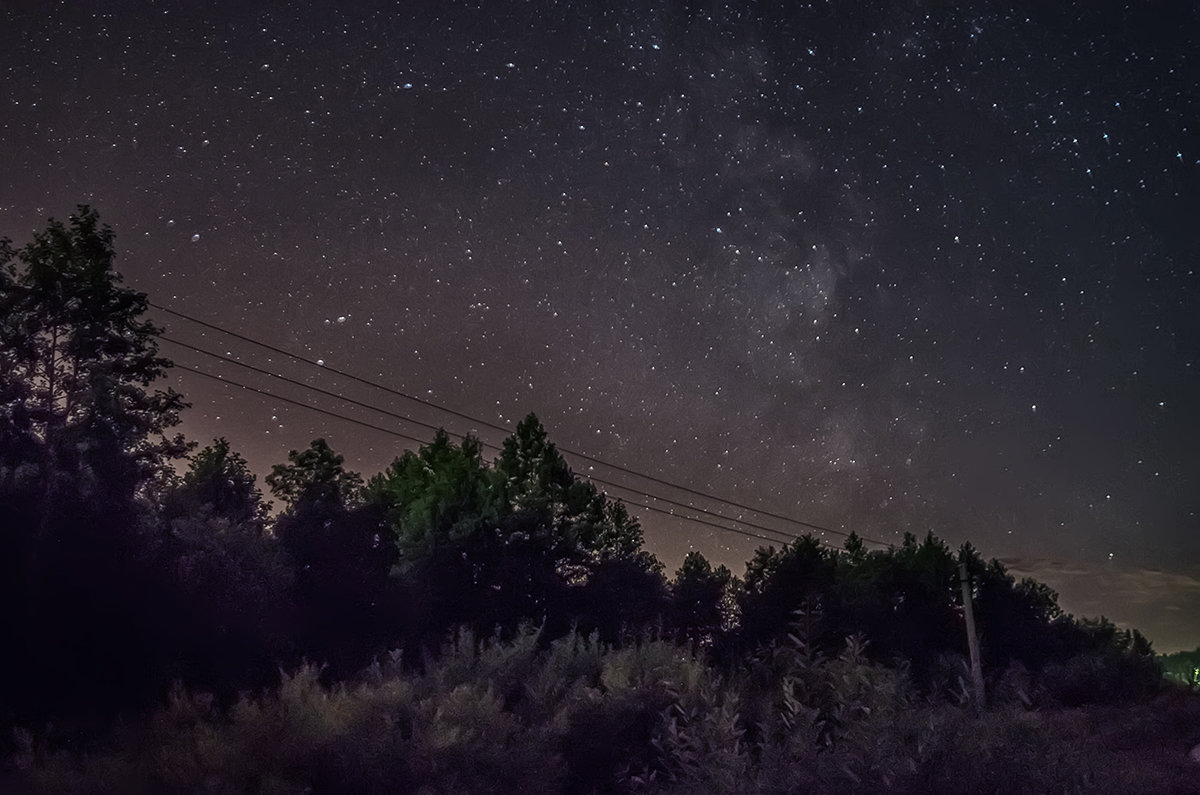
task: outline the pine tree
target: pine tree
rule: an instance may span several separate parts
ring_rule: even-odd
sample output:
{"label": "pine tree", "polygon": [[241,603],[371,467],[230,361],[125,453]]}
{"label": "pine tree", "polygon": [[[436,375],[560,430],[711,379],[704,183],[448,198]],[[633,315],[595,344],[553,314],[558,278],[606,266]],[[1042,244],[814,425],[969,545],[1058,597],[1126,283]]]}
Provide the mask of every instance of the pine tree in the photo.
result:
{"label": "pine tree", "polygon": [[594,558],[636,558],[644,565],[653,568],[658,564],[642,551],[643,536],[640,525],[620,501],[610,502],[591,483],[576,476],[554,444],[549,441],[547,432],[535,414],[530,413],[518,426],[514,433],[505,440],[495,468],[505,502],[514,513],[541,514],[576,552]]}

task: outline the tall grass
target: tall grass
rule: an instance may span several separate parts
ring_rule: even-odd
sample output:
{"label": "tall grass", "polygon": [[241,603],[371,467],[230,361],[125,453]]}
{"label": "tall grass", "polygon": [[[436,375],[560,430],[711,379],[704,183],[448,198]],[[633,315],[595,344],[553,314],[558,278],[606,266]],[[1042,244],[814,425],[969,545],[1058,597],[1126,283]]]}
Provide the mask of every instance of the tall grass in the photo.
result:
{"label": "tall grass", "polygon": [[139,720],[127,722],[91,748],[55,749],[29,733],[18,733],[20,752],[9,761],[21,790],[76,793],[529,792],[653,792],[657,793],[1194,791],[1195,775],[1185,753],[1200,740],[1200,697],[1171,690],[1155,702],[1137,707],[1031,707],[1015,696],[979,716],[971,705],[918,694],[903,669],[870,663],[861,638],[851,638],[836,657],[814,653],[798,638],[764,648],[748,662],[720,675],[692,651],[664,641],[648,640],[623,648],[604,647],[593,637],[571,635],[547,644],[530,628],[503,643],[460,633],[437,657],[408,667],[394,654],[349,683],[326,685],[317,667],[305,666],[283,675],[277,688],[243,696],[224,710],[210,697],[177,689],[163,706]]}

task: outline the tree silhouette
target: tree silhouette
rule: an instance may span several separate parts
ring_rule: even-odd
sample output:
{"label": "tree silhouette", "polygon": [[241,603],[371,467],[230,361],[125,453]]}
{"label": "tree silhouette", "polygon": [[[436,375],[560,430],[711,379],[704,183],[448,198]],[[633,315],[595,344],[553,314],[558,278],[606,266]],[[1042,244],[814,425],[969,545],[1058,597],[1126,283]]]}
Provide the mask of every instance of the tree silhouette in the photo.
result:
{"label": "tree silhouette", "polygon": [[507,440],[501,458],[507,468],[490,469],[482,459],[480,443],[470,436],[457,445],[441,430],[431,443],[398,458],[384,473],[367,483],[367,500],[381,505],[388,515],[399,551],[398,572],[414,597],[426,607],[417,635],[432,644],[451,626],[468,625],[485,635],[514,630],[521,620],[545,621],[552,612],[564,610],[565,579],[579,559],[575,528],[590,509],[602,518],[604,505],[593,503],[594,492],[582,492],[535,417]]}
{"label": "tree silhouette", "polygon": [[175,486],[167,489],[161,499],[164,516],[167,522],[181,517],[208,514],[220,517],[234,524],[255,526],[260,530],[265,526],[271,503],[264,502],[256,477],[243,457],[230,449],[230,443],[224,438],[219,438],[190,457],[189,469]]}
{"label": "tree silhouette", "polygon": [[470,543],[480,533],[485,523],[495,521],[499,514],[492,475],[483,461],[479,441],[469,436],[456,446],[444,430],[439,430],[431,443],[397,458],[386,471],[372,478],[364,490],[367,502],[379,505],[387,511],[399,546],[404,551],[400,563],[403,568],[418,565],[425,556],[437,554],[441,546]]}
{"label": "tree silhouette", "polygon": [[[534,414],[528,416],[505,442],[493,469],[483,461],[479,442],[470,436],[457,445],[441,430],[431,443],[398,458],[385,472],[371,479],[364,490],[365,500],[385,514],[398,551],[398,573],[411,598],[425,606],[415,635],[432,646],[449,627],[467,624],[482,633],[511,632],[524,620],[544,625],[550,635],[567,631],[574,624],[611,628],[612,635],[659,619],[665,594],[658,562],[641,548],[641,529],[620,503],[610,503],[592,485],[575,477]],[[627,589],[618,597],[613,589]]]}
{"label": "tree silhouette", "polygon": [[289,606],[294,577],[287,555],[266,528],[268,508],[246,461],[222,437],[191,456],[189,470],[163,493],[160,513],[161,542],[156,552],[168,619],[159,633],[160,650],[171,675],[230,695],[240,689],[265,685],[276,671],[275,665],[289,653],[288,638],[296,619]]}
{"label": "tree silhouette", "polygon": [[743,587],[739,595],[741,623],[739,629],[740,643],[746,650],[784,637],[791,627],[798,610],[803,611],[813,625],[805,629],[809,642],[816,642],[825,628],[825,621],[818,622],[818,615],[823,618],[834,581],[834,557],[812,535],[806,535],[779,550],[773,547],[759,548],[747,564]]}
{"label": "tree silhouette", "polygon": [[[941,656],[966,653],[966,636],[958,605],[957,558],[948,547],[931,533],[920,543],[912,533],[905,533],[901,546],[868,553],[856,544],[847,543],[847,551],[837,559],[836,589],[828,603],[827,618],[830,630],[843,637],[859,631],[871,641],[867,652],[875,659],[885,662],[901,659],[908,661],[918,682],[927,685]],[[836,642],[838,637],[826,634],[826,642]]]}
{"label": "tree silhouette", "polygon": [[730,621],[730,599],[733,582],[732,573],[723,565],[714,568],[708,560],[698,551],[691,551],[686,556],[671,585],[671,601],[669,625],[683,637],[702,646],[710,646]]}
{"label": "tree silhouette", "polygon": [[[571,554],[583,552],[599,557],[635,557],[641,555],[643,538],[640,526],[620,501],[610,502],[590,483],[576,477],[554,444],[549,442],[546,430],[536,416],[531,412],[505,441],[495,467],[502,502],[515,514],[527,513],[544,517],[553,524],[559,537]],[[641,562],[651,568],[657,564],[645,557]]]}
{"label": "tree silhouette", "polygon": [[[37,442],[39,456],[36,465],[46,507],[61,495],[65,483],[73,493],[129,495],[147,476],[161,470],[165,460],[180,455],[185,449],[181,437],[165,438],[162,432],[178,423],[178,413],[186,404],[174,391],[147,390],[171,363],[157,354],[157,327],[142,318],[147,308],[146,295],[121,286],[121,276],[113,270],[113,232],[99,223],[97,212],[81,205],[66,225],[54,220],[4,266],[3,294],[0,298],[0,375],[7,432]],[[116,472],[111,465],[119,458],[126,459]]]}
{"label": "tree silhouette", "polygon": [[296,641],[304,656],[330,664],[333,674],[346,674],[367,661],[397,634],[395,589],[388,576],[396,561],[396,546],[385,530],[384,514],[376,503],[364,502],[361,476],[344,468],[344,458],[332,450],[324,439],[315,439],[305,451],[290,451],[288,464],[276,465],[267,479],[273,494],[288,505],[275,522],[275,535],[292,560],[295,573],[293,600],[297,622]]}
{"label": "tree silhouette", "polygon": [[344,458],[334,452],[322,437],[312,441],[309,448],[303,451],[289,451],[288,463],[275,465],[266,479],[273,495],[282,500],[287,510],[294,510],[303,502],[322,502],[347,506],[357,499],[363,481],[359,475],[344,469]]}
{"label": "tree silhouette", "polygon": [[[7,512],[1,554],[21,571],[5,583],[11,630],[27,643],[10,664],[31,666],[19,697],[43,701],[35,709],[55,707],[38,686],[56,678],[75,679],[82,660],[91,662],[89,698],[98,699],[137,688],[150,677],[136,667],[140,654],[147,651],[146,558],[141,515],[136,499],[186,448],[181,436],[166,437],[186,403],[176,392],[149,389],[171,363],[157,354],[156,327],[141,317],[147,309],[146,295],[121,286],[121,276],[114,271],[113,233],[92,210],[82,205],[66,224],[53,220],[18,252],[5,243],[0,250],[0,483]],[[54,696],[67,703],[78,694],[60,684]]]}

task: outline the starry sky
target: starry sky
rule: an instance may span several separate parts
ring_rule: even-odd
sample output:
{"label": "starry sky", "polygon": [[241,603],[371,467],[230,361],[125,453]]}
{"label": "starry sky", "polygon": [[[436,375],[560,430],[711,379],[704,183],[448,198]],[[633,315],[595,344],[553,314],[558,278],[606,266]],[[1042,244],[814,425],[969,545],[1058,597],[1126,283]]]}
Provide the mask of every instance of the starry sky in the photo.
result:
{"label": "starry sky", "polygon": [[[424,439],[429,430],[211,358],[192,345],[385,410],[494,442],[528,411],[537,412],[561,447],[778,514],[893,544],[907,531],[967,542],[1058,589],[1067,610],[1140,626],[1163,652],[1200,645],[1200,250],[1194,232],[1200,216],[1200,11],[1186,2],[526,3],[8,2],[0,10],[7,43],[0,50],[0,234],[18,242],[86,202],[117,230],[118,270],[155,303],[325,364],[315,368],[156,309],[165,354],[181,364],[277,394],[276,399],[176,369],[169,382],[192,400],[182,430],[202,442],[225,435],[260,472],[322,435],[364,474],[376,473],[412,442],[288,404],[285,397]],[[693,547],[739,571],[760,540],[640,510],[649,546],[673,570]],[[575,470],[793,534],[806,529],[574,458]],[[332,367],[478,419],[449,415],[335,374]]]}

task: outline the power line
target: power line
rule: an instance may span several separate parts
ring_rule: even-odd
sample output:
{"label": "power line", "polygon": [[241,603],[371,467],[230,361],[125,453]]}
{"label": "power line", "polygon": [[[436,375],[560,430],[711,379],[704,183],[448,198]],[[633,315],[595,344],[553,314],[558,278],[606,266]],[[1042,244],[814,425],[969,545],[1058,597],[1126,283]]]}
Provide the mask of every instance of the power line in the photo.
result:
{"label": "power line", "polygon": [[[442,429],[427,423],[311,385],[163,335],[165,341],[193,351],[314,392],[437,432]],[[674,500],[623,484],[617,483],[592,475],[582,475],[594,482],[686,509],[737,523],[766,532],[774,533],[783,538],[771,538],[734,529],[693,518],[691,520],[778,543],[786,543],[797,540],[800,536],[784,531]],[[302,402],[292,401],[277,395],[181,365],[176,365],[183,369],[268,396],[283,400],[353,422],[359,421]],[[503,447],[480,440],[481,444],[502,453]],[[422,444],[428,443],[403,434],[403,438]],[[466,435],[450,432],[446,433],[463,440]],[[382,430],[377,426],[366,424],[371,429]]]}
{"label": "power line", "polygon": [[[661,509],[627,498],[619,498],[622,502],[648,510],[658,512],[675,518],[716,528],[722,530],[773,543],[787,543],[782,539],[772,538],[752,532],[733,527],[729,527],[696,517],[679,514]],[[821,543],[825,543],[833,548],[838,548],[820,539],[816,539]],[[791,540],[798,540],[802,537],[795,537]],[[729,521],[741,521],[731,519]]]}
{"label": "power line", "polygon": [[322,369],[371,387],[379,389],[445,413],[500,431],[506,435],[511,433],[511,429],[488,421],[479,419],[445,406],[439,405],[415,396],[407,394],[378,383],[286,350],[169,308],[150,301],[150,306],[202,326],[228,335],[243,341]]}
{"label": "power line", "polygon": [[[400,391],[322,363],[160,305],[150,301],[151,306],[197,324],[336,374],[371,387],[501,432],[508,436],[510,429]],[[607,467],[703,498],[822,532],[848,538],[850,533],[830,528],[750,506],[684,486],[616,464],[612,463],[560,446],[560,451],[592,463]],[[731,521],[734,521],[796,540],[800,536],[773,528],[766,527],[741,519],[736,519],[662,497],[655,497],[663,501]],[[204,351],[200,351],[259,372],[263,371],[232,359]],[[589,479],[618,488],[633,489],[589,475]],[[298,384],[306,388],[310,388],[359,405],[364,405],[306,384]],[[884,542],[859,535],[862,540],[882,546],[889,546]],[[429,428],[428,424],[393,414],[398,418]],[[294,383],[298,382],[271,373],[267,374]],[[374,407],[368,407],[383,413],[391,413]],[[177,344],[187,344],[172,340]]]}
{"label": "power line", "polygon": [[[358,425],[383,433],[395,436],[422,445],[429,444],[428,440],[419,439],[397,431],[362,421],[300,401],[284,397],[277,394],[181,364],[175,363],[174,367],[235,387]],[[670,511],[630,499],[620,498],[622,502],[677,519],[705,525],[721,530],[774,543],[785,543],[782,539],[772,538],[734,527],[730,527],[703,519]],[[626,486],[615,484],[607,484],[654,500],[670,501],[652,494],[646,494]],[[786,536],[783,532],[766,528],[769,532],[773,532]],[[583,474],[586,479],[604,482]],[[495,445],[485,444],[489,448],[498,449]],[[713,514],[737,522],[742,521]],[[703,511],[703,509],[688,508],[692,510]],[[799,540],[799,536],[791,540]]]}
{"label": "power line", "polygon": [[[501,432],[507,435],[511,433],[511,429],[420,398],[272,345],[181,312],[150,301],[150,306],[199,325],[307,364],[425,406]],[[579,459],[627,473],[636,477],[706,499],[714,500],[724,504],[821,532],[848,538],[851,533],[827,527],[713,495],[620,465],[607,462],[595,457],[564,447],[558,447],[561,451]],[[859,535],[860,539],[883,546],[890,546],[885,542]]]}
{"label": "power line", "polygon": [[406,439],[420,445],[428,444],[428,442],[391,429],[386,428],[352,418],[306,403],[288,398],[251,386],[178,363],[173,363],[174,367],[232,386],[317,412],[338,419],[377,431]]}
{"label": "power line", "polygon": [[[161,339],[204,355],[247,369],[256,373],[280,380],[345,402],[354,405],[376,411],[392,417],[437,432],[439,427],[350,398],[344,396],[255,366],[172,338],[165,335],[160,335]],[[461,438],[462,434],[450,434]]]}

